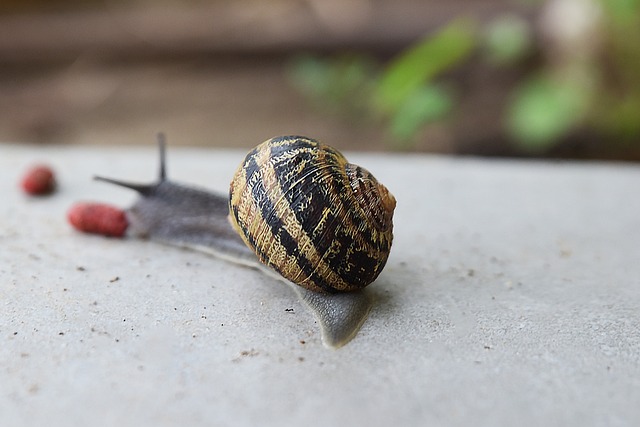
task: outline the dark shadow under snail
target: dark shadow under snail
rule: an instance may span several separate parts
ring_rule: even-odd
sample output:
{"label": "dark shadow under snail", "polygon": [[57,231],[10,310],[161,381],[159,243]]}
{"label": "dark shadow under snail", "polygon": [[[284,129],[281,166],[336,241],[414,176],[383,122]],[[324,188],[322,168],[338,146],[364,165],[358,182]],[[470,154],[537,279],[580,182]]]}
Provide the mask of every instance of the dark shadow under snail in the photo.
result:
{"label": "dark shadow under snail", "polygon": [[102,177],[96,179],[133,189],[142,196],[125,212],[129,222],[129,233],[180,246],[205,251],[230,261],[256,268],[291,285],[301,299],[312,311],[321,325],[323,341],[329,347],[340,347],[354,337],[364,322],[372,306],[372,297],[364,288],[376,279],[386,263],[392,243],[392,219],[396,200],[366,169],[351,164],[335,149],[310,138],[295,136],[278,137],[265,141],[248,153],[231,182],[229,196],[169,181],[166,175],[165,146],[163,137],[159,134],[160,170],[158,181],[150,184],[135,184]]}

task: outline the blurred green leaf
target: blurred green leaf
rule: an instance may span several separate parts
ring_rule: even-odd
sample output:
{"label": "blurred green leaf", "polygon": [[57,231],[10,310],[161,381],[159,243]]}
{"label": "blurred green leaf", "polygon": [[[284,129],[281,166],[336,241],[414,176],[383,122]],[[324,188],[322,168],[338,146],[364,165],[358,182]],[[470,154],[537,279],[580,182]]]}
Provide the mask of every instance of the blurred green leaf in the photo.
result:
{"label": "blurred green leaf", "polygon": [[470,21],[460,19],[451,23],[434,35],[428,35],[414,46],[407,49],[389,65],[378,85],[375,96],[377,108],[386,113],[396,110],[415,91],[439,74],[450,69],[466,59],[474,46],[474,27]]}
{"label": "blurred green leaf", "polygon": [[601,0],[600,2],[603,7],[607,11],[617,24],[623,24],[632,21],[637,20],[637,15],[640,10],[640,0]]}
{"label": "blurred green leaf", "polygon": [[535,151],[545,149],[554,144],[558,138],[566,134],[584,115],[588,106],[588,96],[583,87],[570,80],[564,81],[558,81],[547,75],[543,75],[526,82],[516,90],[514,102],[512,103],[508,112],[508,129],[524,149]]}
{"label": "blurred green leaf", "polygon": [[423,125],[443,118],[453,108],[453,101],[451,96],[446,91],[439,87],[432,85],[428,85],[420,88],[412,92],[399,107],[391,119],[390,130],[394,137],[405,141],[413,137]]}
{"label": "blurred green leaf", "polygon": [[292,82],[301,92],[313,96],[323,96],[328,90],[330,83],[330,64],[316,57],[308,55],[302,55],[295,58],[290,69],[289,75]]}
{"label": "blurred green leaf", "polygon": [[640,92],[636,93],[632,93],[622,99],[617,98],[613,99],[609,99],[597,110],[599,126],[608,132],[614,134],[621,142],[636,141],[640,135]]}
{"label": "blurred green leaf", "polygon": [[371,88],[375,67],[371,59],[363,55],[346,55],[324,59],[306,55],[297,57],[289,68],[289,77],[295,87],[317,105],[345,112],[350,110],[356,111],[369,109]]}
{"label": "blurred green leaf", "polygon": [[488,57],[491,62],[495,64],[507,64],[512,63],[521,58],[530,51],[532,44],[532,37],[529,25],[524,19],[512,14],[507,14],[497,18],[489,25],[485,39],[485,43]]}

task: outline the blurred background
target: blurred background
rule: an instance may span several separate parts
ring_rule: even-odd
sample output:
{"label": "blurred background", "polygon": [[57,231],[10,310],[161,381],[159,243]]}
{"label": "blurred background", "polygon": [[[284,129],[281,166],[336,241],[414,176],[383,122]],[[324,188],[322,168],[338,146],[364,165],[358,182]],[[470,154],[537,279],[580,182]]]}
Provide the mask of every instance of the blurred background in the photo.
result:
{"label": "blurred background", "polygon": [[187,145],[248,148],[270,137],[283,134],[302,134],[321,139],[343,150],[427,152],[472,155],[640,161],[640,0],[135,0],[4,0],[0,5],[0,141],[40,144],[153,144],[156,132],[165,131],[171,145]]}

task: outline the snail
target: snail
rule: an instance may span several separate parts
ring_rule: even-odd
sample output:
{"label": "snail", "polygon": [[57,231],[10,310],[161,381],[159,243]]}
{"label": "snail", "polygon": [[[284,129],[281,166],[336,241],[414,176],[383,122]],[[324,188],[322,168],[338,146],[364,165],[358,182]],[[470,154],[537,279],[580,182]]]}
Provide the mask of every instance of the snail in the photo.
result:
{"label": "snail", "polygon": [[396,202],[392,194],[365,169],[347,162],[344,156],[332,147],[310,138],[298,136],[286,136],[269,139],[251,150],[238,168],[231,182],[228,196],[174,182],[167,178],[164,136],[160,133],[158,140],[160,155],[159,179],[151,184],[137,184],[100,176],[94,179],[135,190],[141,196],[126,212],[129,223],[129,233],[181,246],[205,251],[230,261],[256,268],[291,285],[305,304],[313,311],[321,326],[323,341],[329,347],[340,347],[353,338],[364,322],[372,306],[372,298],[364,288],[376,279],[385,266],[393,239],[393,213]]}

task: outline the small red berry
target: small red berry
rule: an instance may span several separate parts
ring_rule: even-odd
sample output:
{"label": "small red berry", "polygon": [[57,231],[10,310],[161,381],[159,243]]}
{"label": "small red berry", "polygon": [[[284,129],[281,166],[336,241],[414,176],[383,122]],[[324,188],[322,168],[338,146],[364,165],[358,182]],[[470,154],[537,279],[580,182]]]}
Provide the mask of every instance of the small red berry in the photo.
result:
{"label": "small red berry", "polygon": [[86,233],[97,234],[113,237],[123,237],[129,224],[125,213],[122,209],[102,203],[87,203],[81,202],[73,205],[69,210],[67,214],[68,220],[73,227],[78,230]]}
{"label": "small red berry", "polygon": [[20,183],[23,190],[30,195],[44,195],[52,193],[55,189],[56,185],[55,177],[52,169],[46,165],[36,165],[27,170]]}

